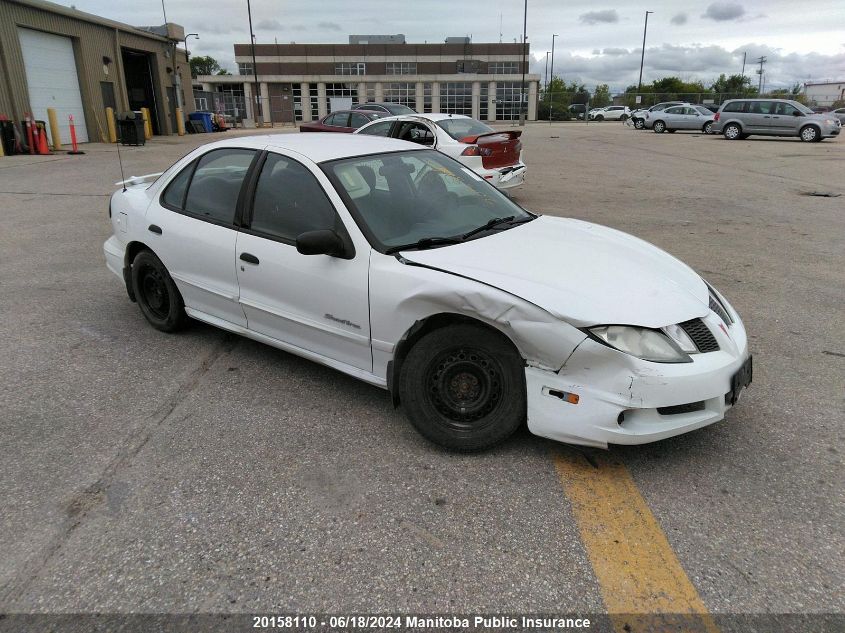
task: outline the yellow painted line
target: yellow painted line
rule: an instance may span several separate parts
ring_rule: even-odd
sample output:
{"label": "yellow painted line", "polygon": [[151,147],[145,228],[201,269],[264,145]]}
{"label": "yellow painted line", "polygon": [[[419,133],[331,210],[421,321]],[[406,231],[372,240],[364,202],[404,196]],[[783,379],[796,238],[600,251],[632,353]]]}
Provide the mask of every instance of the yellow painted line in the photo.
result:
{"label": "yellow painted line", "polygon": [[608,453],[595,452],[590,455],[596,466],[575,450],[563,449],[555,458],[555,465],[579,528],[583,542],[599,583],[603,599],[617,633],[645,631],[673,631],[718,633],[718,629],[699,595],[684,571],[665,534],[640,493],[627,468]]}

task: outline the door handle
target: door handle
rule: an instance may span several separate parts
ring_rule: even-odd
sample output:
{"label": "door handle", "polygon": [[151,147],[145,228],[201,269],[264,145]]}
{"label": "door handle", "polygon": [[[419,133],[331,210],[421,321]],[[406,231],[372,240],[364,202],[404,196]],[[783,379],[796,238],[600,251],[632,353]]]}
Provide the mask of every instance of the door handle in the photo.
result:
{"label": "door handle", "polygon": [[148,230],[153,233],[160,235],[162,234],[162,230],[158,225],[152,224],[148,226]]}
{"label": "door handle", "polygon": [[241,253],[240,258],[242,261],[256,265],[260,264],[259,263],[259,259],[255,256],[249,253],[243,252],[245,253]]}

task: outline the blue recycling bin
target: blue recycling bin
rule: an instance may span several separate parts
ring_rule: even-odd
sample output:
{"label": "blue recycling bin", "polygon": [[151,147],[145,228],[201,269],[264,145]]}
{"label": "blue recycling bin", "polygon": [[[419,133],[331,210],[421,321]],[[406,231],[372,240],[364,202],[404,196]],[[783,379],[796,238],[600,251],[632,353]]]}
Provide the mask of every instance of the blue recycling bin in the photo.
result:
{"label": "blue recycling bin", "polygon": [[206,132],[210,133],[213,132],[212,114],[208,112],[194,112],[189,114],[189,120],[201,121]]}

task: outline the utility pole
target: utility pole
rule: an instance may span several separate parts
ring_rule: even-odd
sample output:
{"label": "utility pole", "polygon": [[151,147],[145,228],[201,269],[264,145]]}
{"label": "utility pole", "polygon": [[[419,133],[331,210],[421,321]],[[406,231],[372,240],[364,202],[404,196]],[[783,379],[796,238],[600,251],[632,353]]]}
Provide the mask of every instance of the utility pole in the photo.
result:
{"label": "utility pole", "polygon": [[[554,81],[554,60],[555,38],[558,37],[558,34],[553,34],[552,38],[551,59],[551,65],[550,72],[549,81]],[[550,95],[549,108],[549,121],[551,124],[552,118],[552,108],[554,96],[552,92]],[[549,83],[547,80],[547,91]]]}
{"label": "utility pole", "polygon": [[526,88],[525,81],[526,67],[527,29],[527,4],[528,0],[524,0],[524,19],[522,43],[522,71],[521,94],[521,98],[519,114],[519,119],[520,125],[524,125],[526,116],[525,110],[526,104]]}
{"label": "utility pole", "polygon": [[545,66],[544,83],[544,99],[546,93],[548,89],[548,69],[549,57],[550,51],[547,51],[546,54]]}
{"label": "utility pole", "polygon": [[645,50],[647,29],[648,19],[649,14],[653,13],[653,11],[645,11],[645,19],[643,40],[641,56],[641,62],[639,75],[638,86],[637,92],[639,93],[641,88],[644,60],[644,54]]}
{"label": "utility pole", "polygon": [[763,72],[764,65],[767,60],[767,56],[761,56],[755,61],[761,66],[757,72],[759,76],[758,87],[758,96],[762,95],[763,76]]}
{"label": "utility pole", "polygon": [[251,47],[253,62],[253,75],[254,93],[253,97],[256,108],[255,117],[256,124],[260,123],[263,128],[262,105],[260,101],[260,96],[257,69],[255,46],[255,36],[253,30],[250,0],[247,0],[248,13],[251,42]]}
{"label": "utility pole", "polygon": [[746,62],[747,52],[744,52],[743,55],[742,72],[741,74],[744,79],[745,76],[745,70]]}

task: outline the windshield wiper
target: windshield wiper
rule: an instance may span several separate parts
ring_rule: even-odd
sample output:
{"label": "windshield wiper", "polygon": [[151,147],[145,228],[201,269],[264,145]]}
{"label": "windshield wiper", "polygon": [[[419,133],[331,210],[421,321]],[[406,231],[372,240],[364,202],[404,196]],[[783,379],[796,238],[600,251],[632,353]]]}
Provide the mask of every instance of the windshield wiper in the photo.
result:
{"label": "windshield wiper", "polygon": [[448,245],[460,243],[463,239],[459,238],[447,237],[425,237],[415,242],[407,244],[392,246],[385,250],[385,254],[393,254],[400,251],[413,249],[420,250],[442,245]]}
{"label": "windshield wiper", "polygon": [[515,216],[509,216],[501,218],[493,218],[485,224],[469,231],[461,236],[462,241],[479,233],[496,227],[502,224],[521,224],[533,220],[535,217],[530,215],[519,220],[515,220]]}

